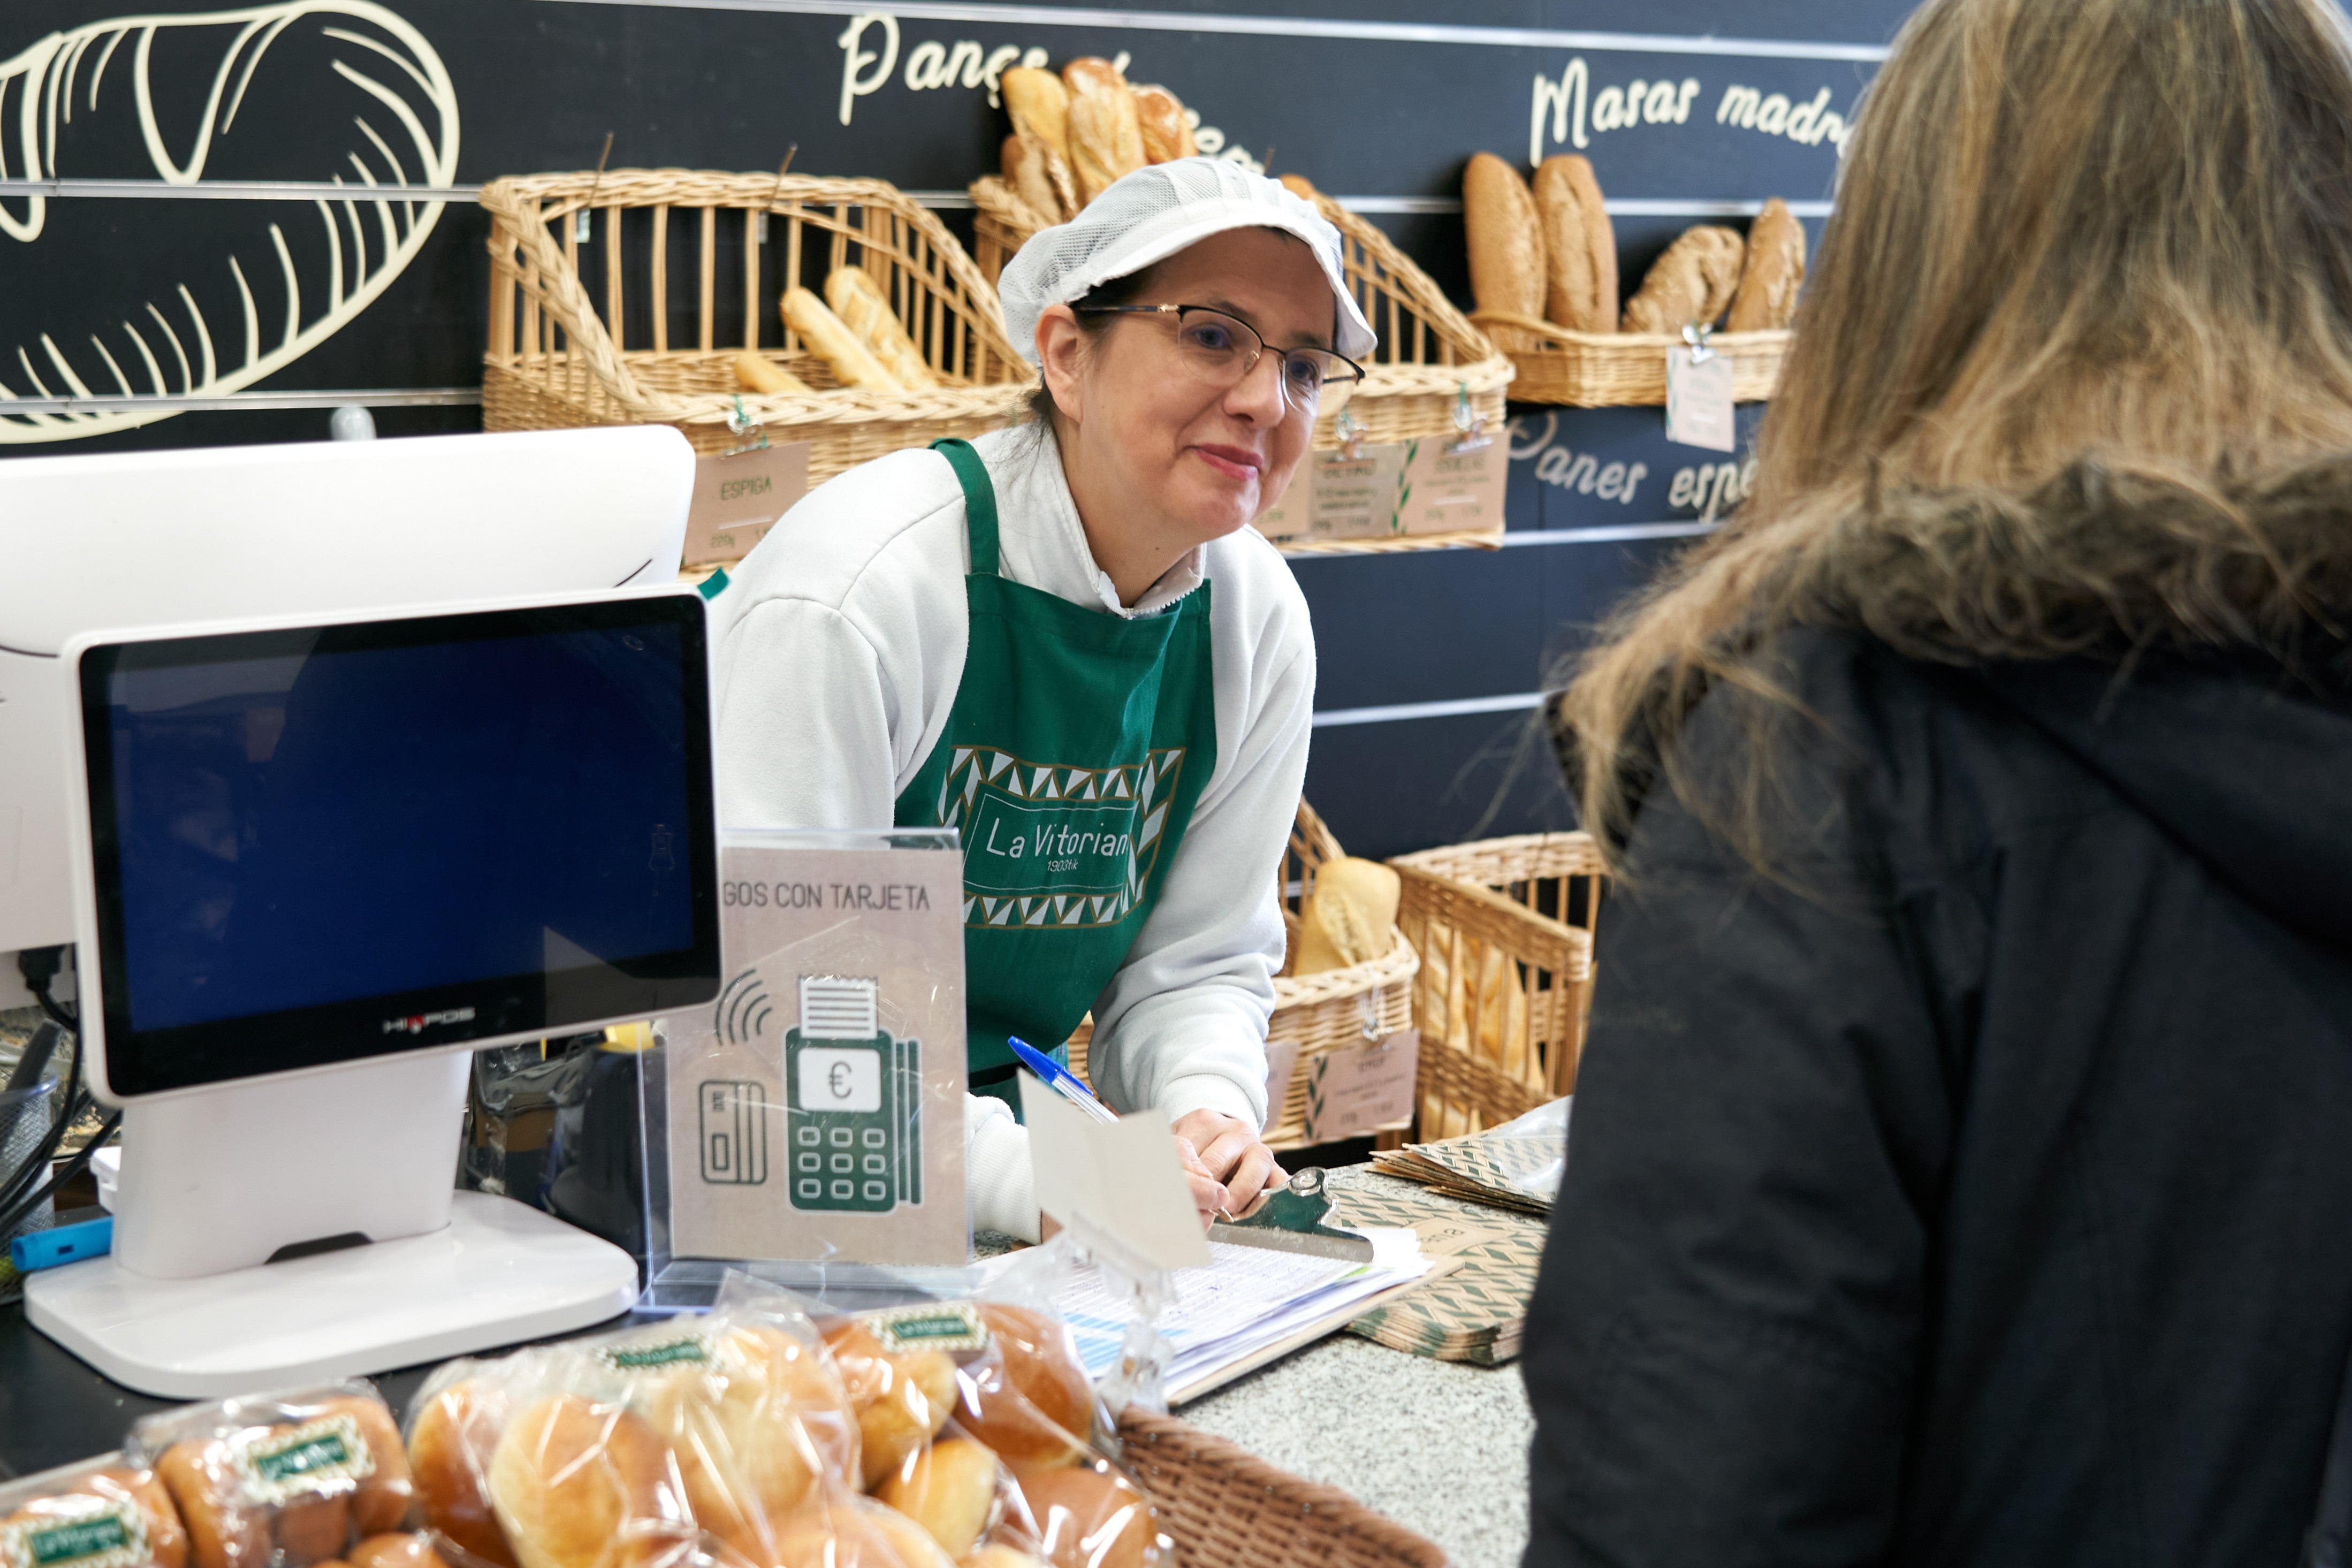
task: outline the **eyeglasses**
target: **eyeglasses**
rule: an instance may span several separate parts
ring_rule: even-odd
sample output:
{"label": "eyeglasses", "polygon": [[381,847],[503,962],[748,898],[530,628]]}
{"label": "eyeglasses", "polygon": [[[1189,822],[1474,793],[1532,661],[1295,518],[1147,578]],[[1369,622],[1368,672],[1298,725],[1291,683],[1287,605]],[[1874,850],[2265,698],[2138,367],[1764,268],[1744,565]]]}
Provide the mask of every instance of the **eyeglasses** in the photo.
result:
{"label": "eyeglasses", "polygon": [[1140,315],[1175,318],[1180,361],[1201,380],[1221,390],[1229,390],[1252,373],[1265,353],[1278,356],[1280,384],[1286,408],[1304,411],[1316,409],[1325,385],[1355,383],[1364,376],[1361,365],[1332,351],[1317,348],[1275,349],[1252,326],[1225,312],[1198,305],[1166,304],[1148,306],[1075,306],[1078,315]]}

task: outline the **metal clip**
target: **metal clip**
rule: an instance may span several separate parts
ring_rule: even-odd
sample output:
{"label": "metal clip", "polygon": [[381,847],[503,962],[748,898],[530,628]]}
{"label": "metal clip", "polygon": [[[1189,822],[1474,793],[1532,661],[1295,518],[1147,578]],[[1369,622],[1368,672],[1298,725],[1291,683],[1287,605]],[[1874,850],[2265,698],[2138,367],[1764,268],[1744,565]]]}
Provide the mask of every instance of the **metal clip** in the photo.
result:
{"label": "metal clip", "polygon": [[1486,419],[1475,412],[1467,394],[1466,383],[1458,383],[1456,399],[1452,414],[1453,422],[1459,434],[1442,448],[1446,455],[1457,455],[1484,449],[1492,444],[1492,437],[1485,434]]}
{"label": "metal clip", "polygon": [[1714,329],[1711,323],[1689,323],[1683,327],[1681,335],[1691,350],[1691,363],[1696,364],[1702,363],[1714,357],[1715,352],[1708,344]]}
{"label": "metal clip", "polygon": [[1338,416],[1335,428],[1342,443],[1337,455],[1339,459],[1349,461],[1360,460],[1361,457],[1360,447],[1368,433],[1367,428],[1355,419],[1351,412],[1343,408]]}
{"label": "metal clip", "polygon": [[720,457],[733,457],[766,448],[769,445],[762,425],[747,415],[743,407],[741,395],[738,393],[732,396],[732,411],[725,420],[729,429],[740,438],[756,432],[758,437],[723,451]]}

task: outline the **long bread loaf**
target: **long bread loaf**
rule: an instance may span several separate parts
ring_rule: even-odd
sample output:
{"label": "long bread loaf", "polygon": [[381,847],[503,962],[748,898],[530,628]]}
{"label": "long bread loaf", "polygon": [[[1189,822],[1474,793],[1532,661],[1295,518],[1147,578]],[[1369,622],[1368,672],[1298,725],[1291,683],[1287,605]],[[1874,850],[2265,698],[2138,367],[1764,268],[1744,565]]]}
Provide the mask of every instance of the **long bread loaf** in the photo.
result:
{"label": "long bread loaf", "polygon": [[939,381],[892,310],[881,286],[863,268],[845,266],[832,270],[825,282],[825,303],[873,353],[898,383],[909,391],[938,386]]}
{"label": "long bread loaf", "polygon": [[1184,106],[1167,87],[1155,85],[1139,85],[1132,89],[1139,115],[1145,161],[1156,164],[1194,155],[1198,150]]}
{"label": "long bread loaf", "polygon": [[1105,59],[1087,58],[1070,61],[1063,69],[1062,79],[1069,93],[1068,128],[1071,160],[1077,184],[1079,205],[1089,204],[1112,183],[1146,163],[1139,116],[1135,98],[1119,69]]}
{"label": "long bread loaf", "polygon": [[1071,158],[1069,136],[1069,95],[1059,76],[1038,68],[1016,67],[1006,69],[1000,79],[1000,91],[1016,135],[1022,140],[1028,157],[1038,163],[1042,191],[1051,191],[1050,203],[1025,184],[1016,187],[1039,214],[1056,225],[1075,216],[1080,205]]}
{"label": "long bread loaf", "polygon": [[1741,280],[1730,306],[1729,329],[1735,332],[1788,328],[1794,315],[1806,268],[1806,238],[1802,226],[1781,199],[1769,200],[1749,231]]}
{"label": "long bread loaf", "polygon": [[1470,159],[1464,176],[1465,213],[1472,287],[1478,309],[1536,317],[1543,315],[1546,291],[1546,266],[1538,213],[1531,193],[1515,167],[1492,153],[1481,153]]}
{"label": "long bread loaf", "polygon": [[1538,170],[1532,195],[1539,218],[1547,261],[1545,315],[1552,322],[1575,331],[1598,333],[1615,332],[1619,319],[1618,278],[1613,228],[1589,160],[1576,155],[1558,155],[1546,159]]}
{"label": "long bread loaf", "polygon": [[1745,253],[1745,240],[1734,230],[1714,226],[1696,226],[1684,232],[1653,265],[1638,293],[1624,306],[1622,326],[1627,332],[1675,334],[1690,324],[1713,324],[1729,304],[1738,284]]}
{"label": "long bread loaf", "polygon": [[842,387],[879,392],[898,392],[906,390],[852,330],[815,293],[798,286],[785,291],[779,307],[785,325],[801,335],[809,347],[826,361]]}

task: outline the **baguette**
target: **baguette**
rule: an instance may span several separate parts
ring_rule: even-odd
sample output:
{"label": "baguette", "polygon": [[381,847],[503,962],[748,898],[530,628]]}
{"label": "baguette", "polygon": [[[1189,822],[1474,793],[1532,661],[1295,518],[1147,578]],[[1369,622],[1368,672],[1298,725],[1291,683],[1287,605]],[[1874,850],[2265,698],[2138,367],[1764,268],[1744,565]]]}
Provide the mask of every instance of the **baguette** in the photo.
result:
{"label": "baguette", "polygon": [[738,388],[742,391],[763,395],[784,394],[806,395],[814,390],[797,377],[753,350],[746,349],[735,356],[730,364]]}
{"label": "baguette", "polygon": [[1034,214],[1042,226],[1051,226],[1063,221],[1059,198],[1048,175],[1044,154],[1034,153],[1017,133],[1004,137],[1000,155],[1003,181],[1017,199]]}
{"label": "baguette", "polygon": [[825,301],[881,363],[889,374],[908,391],[937,387],[939,381],[895,315],[880,285],[863,268],[844,266],[832,270],[825,282]]}
{"label": "baguette", "polygon": [[1546,317],[1555,324],[1583,332],[1616,332],[1619,318],[1618,279],[1613,230],[1589,160],[1580,156],[1558,155],[1546,159],[1537,172],[1532,195],[1539,216],[1546,256]]}
{"label": "baguette", "polygon": [[1060,78],[1038,68],[1017,67],[1006,69],[1000,79],[1000,93],[1028,158],[1036,162],[1043,190],[1051,193],[1051,202],[1026,197],[1055,225],[1074,217],[1080,205],[1071,162],[1068,121],[1069,96]]}
{"label": "baguette", "polygon": [[1470,159],[1463,179],[1469,268],[1474,296],[1479,310],[1537,317],[1543,315],[1546,289],[1546,266],[1538,209],[1526,184],[1515,167],[1492,153],[1481,153]]}
{"label": "baguette", "polygon": [[1695,226],[1676,239],[1652,267],[1638,293],[1625,307],[1622,319],[1625,331],[1640,333],[1679,334],[1685,325],[1714,323],[1729,303],[1740,279],[1746,243],[1736,231],[1715,226]]}
{"label": "baguette", "polygon": [[1156,85],[1142,85],[1132,88],[1139,117],[1146,163],[1155,164],[1195,155],[1198,148],[1183,105],[1169,89]]}
{"label": "baguette", "polygon": [[1145,165],[1145,157],[1139,115],[1135,97],[1119,70],[1108,60],[1088,57],[1068,62],[1061,76],[1069,95],[1068,136],[1071,162],[1077,184],[1079,206],[1088,205],[1116,180]]}
{"label": "baguette", "polygon": [[827,362],[841,387],[887,393],[906,390],[850,328],[815,293],[797,286],[785,290],[779,306],[785,326],[799,333],[810,348]]}
{"label": "baguette", "polygon": [[1806,269],[1806,237],[1802,227],[1781,199],[1770,199],[1750,229],[1740,283],[1731,303],[1728,327],[1732,332],[1783,329],[1792,321]]}

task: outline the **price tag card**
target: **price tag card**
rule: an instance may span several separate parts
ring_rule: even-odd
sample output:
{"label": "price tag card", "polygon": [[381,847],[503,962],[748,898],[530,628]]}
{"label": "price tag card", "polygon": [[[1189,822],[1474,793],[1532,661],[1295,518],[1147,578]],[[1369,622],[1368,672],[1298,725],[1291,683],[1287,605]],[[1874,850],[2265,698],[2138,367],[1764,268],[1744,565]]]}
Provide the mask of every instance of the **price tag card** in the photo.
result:
{"label": "price tag card", "polygon": [[1314,453],[1301,468],[1313,469],[1313,492],[1308,532],[1315,538],[1348,539],[1386,537],[1395,531],[1397,508],[1408,449],[1406,443],[1360,445],[1353,458],[1339,451]]}
{"label": "price tag card", "polygon": [[1408,1029],[1381,1039],[1324,1052],[1308,1058],[1304,1139],[1310,1143],[1361,1135],[1408,1122],[1413,1112],[1420,1036],[1418,1030]]}
{"label": "price tag card", "polygon": [[1502,528],[1508,458],[1507,441],[1494,438],[1463,450],[1453,440],[1432,437],[1405,444],[1405,454],[1394,532],[1415,535]]}
{"label": "price tag card", "polygon": [[1315,459],[1311,453],[1299,466],[1281,500],[1256,518],[1254,526],[1265,538],[1277,543],[1307,536],[1312,516]]}
{"label": "price tag card", "polygon": [[751,1262],[808,1260],[910,1265],[961,1265],[969,1239],[963,1161],[965,1077],[961,853],[947,847],[794,847],[722,842],[720,927],[729,975],[714,1006],[662,1019],[668,1239],[673,1257]]}
{"label": "price tag card", "polygon": [[682,562],[687,566],[728,565],[741,560],[782,515],[807,492],[811,442],[776,444],[733,455],[706,455],[698,458]]}
{"label": "price tag card", "polygon": [[1728,357],[1711,352],[1704,361],[1695,361],[1695,351],[1687,346],[1668,350],[1665,416],[1666,436],[1670,441],[1727,453],[1737,450],[1733,366]]}

